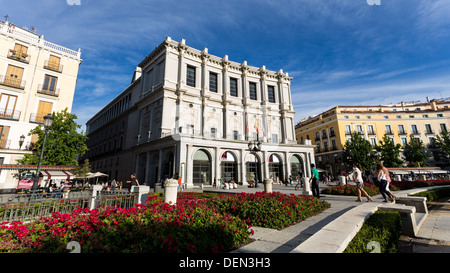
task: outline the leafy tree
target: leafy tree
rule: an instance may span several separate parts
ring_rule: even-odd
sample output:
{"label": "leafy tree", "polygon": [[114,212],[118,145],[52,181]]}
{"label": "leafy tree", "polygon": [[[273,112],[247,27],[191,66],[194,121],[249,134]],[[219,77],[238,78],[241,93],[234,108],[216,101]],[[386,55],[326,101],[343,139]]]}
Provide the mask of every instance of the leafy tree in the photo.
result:
{"label": "leafy tree", "polygon": [[76,176],[81,177],[85,180],[86,180],[87,176],[87,172],[88,174],[91,170],[91,167],[89,161],[90,160],[86,158],[84,161],[83,165],[81,166],[76,167],[73,172]]}
{"label": "leafy tree", "polygon": [[377,152],[379,152],[381,156],[380,160],[383,161],[383,165],[389,167],[401,167],[404,162],[400,157],[402,145],[398,144],[395,145],[393,141],[385,134],[382,139],[376,147]]}
{"label": "leafy tree", "polygon": [[351,135],[351,139],[346,141],[343,152],[343,161],[350,167],[355,163],[359,163],[363,169],[363,170],[367,170],[373,168],[379,159],[374,148],[368,140],[366,140],[356,132]]}
{"label": "leafy tree", "polygon": [[430,158],[431,154],[427,150],[423,143],[420,139],[416,138],[415,139],[413,135],[410,135],[409,143],[406,144],[404,150],[404,154],[405,160],[409,162],[407,166],[413,166],[416,164],[420,164],[421,168],[423,166],[428,166],[428,165],[426,161]]}
{"label": "leafy tree", "polygon": [[[69,113],[67,108],[60,112],[51,114],[54,119],[51,127],[47,134],[44,153],[42,160],[42,165],[67,166],[79,166],[76,157],[84,154],[87,150],[86,141],[88,138],[76,130],[82,127],[74,121],[78,117],[74,114]],[[44,138],[45,131],[42,125],[40,123],[37,127],[30,131],[28,135],[37,134],[39,138],[35,145],[36,152],[32,154],[27,154],[21,159],[16,161],[21,164],[38,164]]]}
{"label": "leafy tree", "polygon": [[439,150],[441,160],[443,160],[445,164],[446,165],[450,165],[450,134],[445,130],[443,130],[440,134],[436,136],[435,144],[436,146]]}

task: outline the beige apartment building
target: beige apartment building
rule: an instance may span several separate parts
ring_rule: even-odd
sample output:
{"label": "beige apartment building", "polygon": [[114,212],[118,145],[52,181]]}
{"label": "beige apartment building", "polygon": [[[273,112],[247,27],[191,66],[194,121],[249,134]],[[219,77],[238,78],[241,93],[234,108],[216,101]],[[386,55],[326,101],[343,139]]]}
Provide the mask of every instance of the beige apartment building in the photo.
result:
{"label": "beige apartment building", "polygon": [[298,142],[301,143],[306,140],[310,140],[315,147],[315,159],[319,167],[334,175],[345,169],[342,159],[342,151],[347,140],[351,138],[351,133],[356,132],[375,145],[379,144],[385,134],[397,144],[405,145],[411,136],[422,141],[434,155],[429,162],[432,166],[438,165],[442,167],[439,160],[435,160],[438,155],[434,143],[436,136],[444,130],[449,130],[450,106],[450,99],[434,99],[426,102],[402,102],[397,104],[385,105],[343,106],[336,106],[316,116],[301,120],[295,127]]}
{"label": "beige apartment building", "polygon": [[[82,61],[80,49],[72,50],[45,40],[44,35],[40,35],[6,21],[0,21],[0,158],[0,164],[16,164],[16,160],[22,158],[25,153],[31,153],[30,146],[37,140],[35,136],[29,136],[28,133],[39,123],[43,122],[43,117],[49,113],[62,111],[66,108],[71,111],[77,78],[79,66]],[[0,191],[17,188],[18,178],[13,176],[18,173],[17,170],[1,169],[0,174]]]}

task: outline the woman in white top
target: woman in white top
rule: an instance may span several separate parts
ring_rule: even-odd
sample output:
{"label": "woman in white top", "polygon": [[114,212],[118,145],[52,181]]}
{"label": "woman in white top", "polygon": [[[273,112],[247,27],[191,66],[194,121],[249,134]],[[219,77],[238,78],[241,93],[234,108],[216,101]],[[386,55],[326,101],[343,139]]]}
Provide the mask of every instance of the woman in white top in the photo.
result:
{"label": "woman in white top", "polygon": [[383,169],[384,165],[380,162],[376,165],[377,173],[376,175],[379,182],[379,189],[384,199],[384,203],[385,202],[393,201],[394,200],[392,195],[391,195],[389,191],[386,190],[387,184],[387,180],[385,171]]}
{"label": "woman in white top", "polygon": [[361,168],[360,164],[358,163],[354,163],[353,166],[353,178],[355,183],[356,183],[358,195],[358,199],[355,201],[362,202],[361,197],[361,192],[366,196],[368,200],[367,199],[368,202],[372,201],[372,199],[364,189],[364,185],[362,177]]}

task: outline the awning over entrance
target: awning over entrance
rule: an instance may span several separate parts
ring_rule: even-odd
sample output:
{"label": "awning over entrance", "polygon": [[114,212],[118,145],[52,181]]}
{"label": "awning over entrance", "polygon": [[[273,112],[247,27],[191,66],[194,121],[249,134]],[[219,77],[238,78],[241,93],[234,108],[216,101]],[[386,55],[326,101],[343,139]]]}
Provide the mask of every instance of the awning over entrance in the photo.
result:
{"label": "awning over entrance", "polygon": [[41,173],[46,181],[51,179],[54,180],[62,180],[69,179],[73,178],[74,175],[71,173],[67,171],[41,171]]}
{"label": "awning over entrance", "polygon": [[435,167],[431,167],[427,168],[388,168],[389,172],[390,172],[397,175],[410,175],[412,171],[415,174],[426,174],[430,173],[437,174],[445,174],[449,173],[449,171],[440,169],[441,168]]}
{"label": "awning over entrance", "polygon": [[[37,165],[30,165],[10,164],[0,164],[0,170],[37,170]],[[43,165],[45,166],[41,166],[41,170],[50,170],[65,171],[69,171],[74,169],[74,167],[70,166],[47,166]]]}

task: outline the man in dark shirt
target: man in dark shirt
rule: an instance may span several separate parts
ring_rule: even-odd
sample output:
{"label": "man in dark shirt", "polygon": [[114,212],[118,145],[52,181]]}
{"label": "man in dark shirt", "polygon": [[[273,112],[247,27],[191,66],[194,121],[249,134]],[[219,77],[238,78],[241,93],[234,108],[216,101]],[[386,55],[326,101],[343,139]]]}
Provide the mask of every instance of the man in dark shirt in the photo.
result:
{"label": "man in dark shirt", "polygon": [[129,192],[133,192],[133,190],[135,186],[139,186],[139,183],[137,179],[136,178],[135,172],[131,174],[131,180],[129,181],[125,181],[130,184],[129,188]]}

